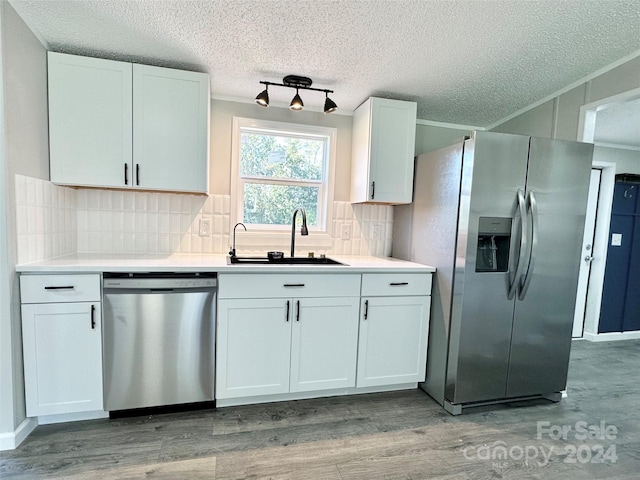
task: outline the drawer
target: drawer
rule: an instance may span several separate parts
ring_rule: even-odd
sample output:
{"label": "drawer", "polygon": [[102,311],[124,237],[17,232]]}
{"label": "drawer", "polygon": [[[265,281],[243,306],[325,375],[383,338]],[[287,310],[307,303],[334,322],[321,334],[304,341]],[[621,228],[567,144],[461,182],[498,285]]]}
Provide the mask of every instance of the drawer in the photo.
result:
{"label": "drawer", "polygon": [[360,297],[360,275],[356,274],[219,274],[218,279],[218,298],[278,298],[301,297]]}
{"label": "drawer", "polygon": [[101,299],[100,278],[100,274],[56,275],[32,275],[22,274],[20,277],[21,299],[21,303],[25,304],[30,303],[53,303],[76,302],[99,302]]}
{"label": "drawer", "polygon": [[425,295],[431,295],[432,274],[426,273],[400,273],[388,274],[363,274],[362,279],[362,296],[402,296]]}

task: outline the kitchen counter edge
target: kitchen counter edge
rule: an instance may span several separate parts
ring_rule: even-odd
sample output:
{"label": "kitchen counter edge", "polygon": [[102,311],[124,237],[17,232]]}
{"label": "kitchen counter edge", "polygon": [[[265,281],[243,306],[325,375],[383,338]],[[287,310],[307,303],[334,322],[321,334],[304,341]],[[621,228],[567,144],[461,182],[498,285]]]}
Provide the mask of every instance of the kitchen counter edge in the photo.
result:
{"label": "kitchen counter edge", "polygon": [[343,265],[227,265],[226,255],[174,255],[162,257],[158,256],[96,255],[73,255],[16,265],[16,271],[20,273],[90,273],[113,272],[199,272],[235,273],[389,273],[395,272],[432,273],[437,270],[433,267],[388,257],[330,255],[329,257],[344,263]]}

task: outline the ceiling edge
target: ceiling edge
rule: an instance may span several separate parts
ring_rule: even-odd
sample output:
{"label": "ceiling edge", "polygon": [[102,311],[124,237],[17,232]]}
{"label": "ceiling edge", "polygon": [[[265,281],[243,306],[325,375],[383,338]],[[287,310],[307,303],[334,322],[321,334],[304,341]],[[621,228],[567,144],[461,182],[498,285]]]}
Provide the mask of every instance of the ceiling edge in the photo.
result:
{"label": "ceiling edge", "polygon": [[484,127],[474,126],[443,122],[420,119],[416,119],[416,125],[432,126],[436,127],[453,129],[464,130],[472,130],[470,131],[477,130],[484,131],[485,129]]}
{"label": "ceiling edge", "polygon": [[561,89],[525,107],[515,112],[492,124],[485,126],[483,130],[491,130],[500,125],[526,112],[560,96],[561,95],[593,79],[610,71],[619,66],[632,60],[640,55],[640,49],[576,81]]}
{"label": "ceiling edge", "polygon": [[14,5],[14,0],[8,0],[7,2],[33,35],[43,46],[47,51],[51,50],[50,44],[43,38],[39,31],[32,26],[21,14],[19,10]]}

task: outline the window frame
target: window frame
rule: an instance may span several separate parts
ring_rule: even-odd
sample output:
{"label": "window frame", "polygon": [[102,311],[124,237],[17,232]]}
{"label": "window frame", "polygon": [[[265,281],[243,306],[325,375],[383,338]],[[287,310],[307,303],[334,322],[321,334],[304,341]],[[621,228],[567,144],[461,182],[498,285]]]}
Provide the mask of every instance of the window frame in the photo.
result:
{"label": "window frame", "polygon": [[[245,183],[256,184],[276,184],[298,186],[318,186],[318,226],[309,227],[310,235],[319,240],[332,236],[332,231],[334,188],[337,141],[337,128],[239,117],[233,117],[232,142],[230,222],[230,233],[235,224],[243,220],[243,210],[244,206],[243,187]],[[241,134],[243,130],[254,130],[258,133],[262,131],[267,134],[281,135],[302,138],[319,137],[326,138],[327,143],[325,152],[324,181],[295,179],[288,179],[273,177],[250,177],[240,178],[240,146]],[[291,225],[264,225],[252,224],[248,226],[253,234],[258,233],[271,238],[265,239],[265,243],[274,241],[276,237],[289,238]]]}

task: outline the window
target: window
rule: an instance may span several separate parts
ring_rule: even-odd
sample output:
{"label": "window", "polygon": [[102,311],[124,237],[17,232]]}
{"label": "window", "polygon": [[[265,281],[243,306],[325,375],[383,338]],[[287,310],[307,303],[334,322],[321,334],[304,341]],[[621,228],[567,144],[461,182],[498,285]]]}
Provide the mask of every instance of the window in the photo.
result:
{"label": "window", "polygon": [[234,163],[232,171],[236,188],[232,188],[232,202],[235,207],[235,219],[253,230],[274,231],[290,229],[292,214],[298,208],[305,208],[309,231],[328,232],[330,203],[332,195],[330,168],[335,147],[335,129],[331,128],[234,118]]}

